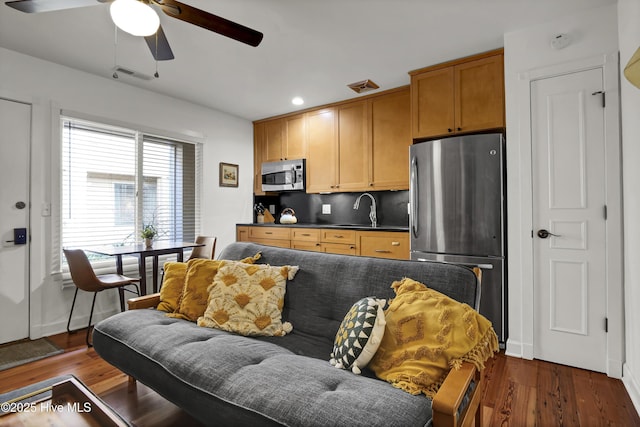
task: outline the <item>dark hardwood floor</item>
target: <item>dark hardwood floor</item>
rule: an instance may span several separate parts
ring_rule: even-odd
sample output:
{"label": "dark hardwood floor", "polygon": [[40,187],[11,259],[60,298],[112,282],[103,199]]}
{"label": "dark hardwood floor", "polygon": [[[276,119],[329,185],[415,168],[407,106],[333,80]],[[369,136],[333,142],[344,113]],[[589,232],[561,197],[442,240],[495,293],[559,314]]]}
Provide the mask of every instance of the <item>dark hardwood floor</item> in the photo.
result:
{"label": "dark hardwood floor", "polygon": [[[602,374],[536,360],[531,361],[508,357],[501,353],[486,364],[487,386],[483,400],[484,426],[640,426],[640,419],[621,381]],[[128,377],[101,359],[95,352],[84,345],[84,334],[80,332],[73,334],[60,334],[48,338],[60,347],[65,349],[65,353],[0,372],[0,394],[8,391],[56,376],[72,373],[126,419],[136,426],[200,426],[198,422],[147,387],[139,383],[134,386],[129,385]]]}

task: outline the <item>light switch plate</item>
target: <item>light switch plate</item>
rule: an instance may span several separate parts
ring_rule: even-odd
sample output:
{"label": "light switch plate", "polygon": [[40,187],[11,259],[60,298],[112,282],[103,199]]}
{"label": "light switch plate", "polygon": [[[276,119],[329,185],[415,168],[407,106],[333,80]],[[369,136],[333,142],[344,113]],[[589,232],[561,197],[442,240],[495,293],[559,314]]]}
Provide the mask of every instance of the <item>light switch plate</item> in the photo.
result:
{"label": "light switch plate", "polygon": [[322,207],[322,214],[331,214],[331,205],[329,204],[323,204]]}

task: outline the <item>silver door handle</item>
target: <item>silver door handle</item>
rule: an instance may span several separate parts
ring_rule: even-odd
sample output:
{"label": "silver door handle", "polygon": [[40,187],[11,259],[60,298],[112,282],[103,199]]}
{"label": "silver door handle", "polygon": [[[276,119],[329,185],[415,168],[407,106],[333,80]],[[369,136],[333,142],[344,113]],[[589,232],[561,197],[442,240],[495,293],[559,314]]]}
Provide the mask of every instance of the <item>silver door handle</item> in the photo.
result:
{"label": "silver door handle", "polygon": [[540,229],[539,231],[538,229],[537,236],[540,238],[545,239],[549,237],[549,236],[560,237],[562,236],[552,233],[545,229]]}

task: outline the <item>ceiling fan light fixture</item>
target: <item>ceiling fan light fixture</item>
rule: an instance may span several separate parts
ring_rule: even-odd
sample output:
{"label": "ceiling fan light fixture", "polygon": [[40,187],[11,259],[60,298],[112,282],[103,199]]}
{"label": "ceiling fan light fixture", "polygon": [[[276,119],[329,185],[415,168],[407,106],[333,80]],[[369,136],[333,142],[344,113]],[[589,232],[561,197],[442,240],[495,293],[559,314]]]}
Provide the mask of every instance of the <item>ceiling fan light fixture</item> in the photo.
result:
{"label": "ceiling fan light fixture", "polygon": [[158,29],[160,22],[159,17],[154,9],[149,5],[137,0],[116,0],[111,4],[110,9],[111,18],[116,26],[120,29],[135,36],[149,36],[155,33]]}

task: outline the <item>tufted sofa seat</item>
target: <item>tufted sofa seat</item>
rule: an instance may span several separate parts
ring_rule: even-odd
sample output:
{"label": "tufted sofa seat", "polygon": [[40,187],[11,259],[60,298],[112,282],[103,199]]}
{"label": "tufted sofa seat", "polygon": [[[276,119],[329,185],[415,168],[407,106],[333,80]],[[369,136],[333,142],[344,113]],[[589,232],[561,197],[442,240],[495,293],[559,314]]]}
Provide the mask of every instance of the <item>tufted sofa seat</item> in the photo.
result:
{"label": "tufted sofa seat", "polygon": [[[328,362],[336,332],[345,314],[354,302],[365,296],[392,297],[391,282],[408,276],[471,306],[476,306],[478,284],[472,270],[446,264],[390,260],[335,255],[276,248],[246,243],[233,243],[221,253],[221,259],[241,259],[262,251],[261,262],[273,265],[298,265],[300,269],[294,279],[288,282],[283,318],[294,325],[293,332],[283,337],[250,338],[214,329],[199,327],[194,323],[169,317],[154,309],[130,310],[113,316],[96,325],[93,340],[95,349],[100,356],[124,372],[152,388],[206,425],[233,426],[286,425],[291,426],[424,426],[432,423],[432,401],[422,395],[414,396],[377,379],[365,370],[361,376],[332,367]],[[479,378],[474,371],[456,385],[457,401],[472,401]],[[451,406],[449,415],[454,418],[475,410],[472,404],[469,409]],[[446,382],[441,389],[452,387]]]}

